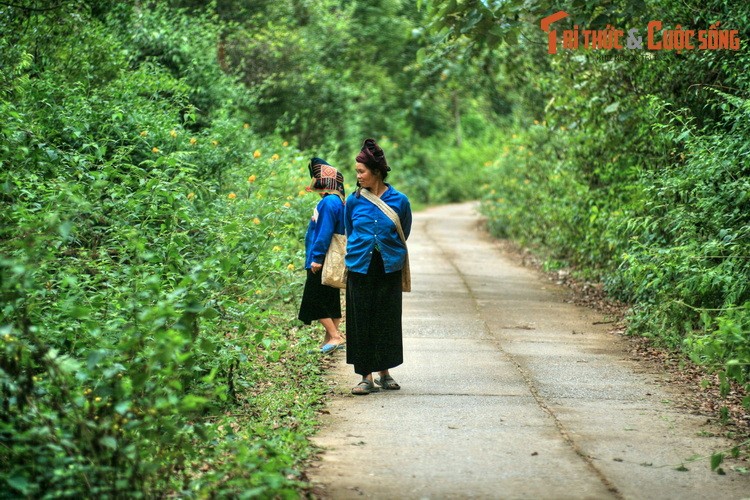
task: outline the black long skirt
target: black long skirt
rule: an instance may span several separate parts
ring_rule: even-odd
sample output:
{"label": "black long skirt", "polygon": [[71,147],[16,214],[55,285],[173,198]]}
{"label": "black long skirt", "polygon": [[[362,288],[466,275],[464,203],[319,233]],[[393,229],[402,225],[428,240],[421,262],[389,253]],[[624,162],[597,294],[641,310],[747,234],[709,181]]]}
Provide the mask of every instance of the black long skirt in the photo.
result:
{"label": "black long skirt", "polygon": [[340,292],[339,289],[321,284],[322,270],[315,273],[308,269],[307,276],[304,289],[299,312],[298,319],[307,325],[310,325],[315,320],[328,318],[337,319],[342,317],[341,310]]}
{"label": "black long skirt", "polygon": [[403,363],[402,322],[402,304],[401,271],[385,273],[382,258],[379,252],[375,251],[367,274],[349,272],[347,277],[346,300],[347,324],[347,346],[346,351],[347,363],[354,365],[354,372],[364,376],[374,372],[387,370]]}

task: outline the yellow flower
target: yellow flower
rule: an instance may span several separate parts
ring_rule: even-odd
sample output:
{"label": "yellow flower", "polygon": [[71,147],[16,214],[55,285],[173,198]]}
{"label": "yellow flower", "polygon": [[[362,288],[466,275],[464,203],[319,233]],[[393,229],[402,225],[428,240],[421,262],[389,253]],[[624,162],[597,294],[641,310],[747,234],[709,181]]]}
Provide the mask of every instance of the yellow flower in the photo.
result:
{"label": "yellow flower", "polygon": [[539,125],[539,121],[538,120],[534,120],[534,125]]}
{"label": "yellow flower", "polygon": [[153,153],[158,153],[160,152],[159,148],[155,147],[153,147],[152,150]]}
{"label": "yellow flower", "polygon": [[190,192],[187,196],[188,201],[189,200],[193,200],[195,198],[195,194],[194,192]]}
{"label": "yellow flower", "polygon": [[257,218],[254,218],[252,222],[253,222],[253,224],[257,225],[261,224],[261,223],[260,219],[256,217]]}
{"label": "yellow flower", "polygon": [[228,197],[231,201],[232,200],[236,198],[236,194],[232,192],[233,193],[229,193]]}
{"label": "yellow flower", "polygon": [[282,144],[283,147],[288,147],[289,144],[288,141],[284,141]]}
{"label": "yellow flower", "polygon": [[290,264],[286,267],[291,271],[294,271],[295,269],[295,268],[294,264]]}
{"label": "yellow flower", "polygon": [[254,183],[256,179],[256,175],[250,175],[248,178],[248,182],[250,183]]}
{"label": "yellow flower", "polygon": [[176,138],[178,134],[177,133],[173,128],[170,132],[170,136],[173,138]]}
{"label": "yellow flower", "polygon": [[277,245],[273,247],[273,251],[276,252],[281,251],[281,247]]}
{"label": "yellow flower", "polygon": [[148,131],[144,130],[145,131],[140,132],[140,136],[145,137],[148,135]]}
{"label": "yellow flower", "polygon": [[212,143],[212,145],[217,146],[218,146],[218,142],[217,140],[213,140]]}
{"label": "yellow flower", "polygon": [[272,155],[271,159],[274,161],[279,160],[280,156],[277,154],[273,154],[275,155]]}
{"label": "yellow flower", "polygon": [[244,129],[248,129],[250,127],[249,123],[244,123],[243,126]]}
{"label": "yellow flower", "polygon": [[256,295],[260,295],[262,294],[262,290],[256,290],[255,293]]}
{"label": "yellow flower", "polygon": [[306,192],[305,190],[300,190],[298,194],[300,195],[298,196],[303,196],[307,193]]}
{"label": "yellow flower", "polygon": [[284,207],[289,208],[291,207],[291,204],[288,202],[287,201],[284,205]]}
{"label": "yellow flower", "polygon": [[191,145],[195,145],[197,143],[197,139],[193,137],[193,138],[190,139],[190,143]]}
{"label": "yellow flower", "polygon": [[492,162],[490,161],[488,161],[483,164],[485,165],[483,166],[488,167],[492,165]]}
{"label": "yellow flower", "polygon": [[260,150],[256,150],[253,154],[254,159],[255,158],[259,158],[261,155],[261,154]]}

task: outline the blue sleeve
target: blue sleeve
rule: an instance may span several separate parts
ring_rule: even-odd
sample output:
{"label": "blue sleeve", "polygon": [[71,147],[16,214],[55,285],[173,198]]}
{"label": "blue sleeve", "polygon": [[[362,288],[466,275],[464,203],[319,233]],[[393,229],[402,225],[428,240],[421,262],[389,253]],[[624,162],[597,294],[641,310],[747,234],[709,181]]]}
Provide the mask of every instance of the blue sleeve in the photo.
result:
{"label": "blue sleeve", "polygon": [[352,209],[354,208],[355,200],[356,199],[354,195],[350,195],[347,200],[344,210],[344,214],[345,232],[348,237],[352,235],[353,231],[352,214]]}
{"label": "blue sleeve", "polygon": [[323,262],[334,232],[339,214],[337,208],[333,203],[341,204],[337,197],[325,197],[318,205],[318,218],[311,252],[312,262],[319,263]]}
{"label": "blue sleeve", "polygon": [[405,238],[408,239],[411,230],[412,222],[412,214],[409,200],[404,195],[404,202],[402,205],[401,210],[399,214],[400,220],[404,234]]}

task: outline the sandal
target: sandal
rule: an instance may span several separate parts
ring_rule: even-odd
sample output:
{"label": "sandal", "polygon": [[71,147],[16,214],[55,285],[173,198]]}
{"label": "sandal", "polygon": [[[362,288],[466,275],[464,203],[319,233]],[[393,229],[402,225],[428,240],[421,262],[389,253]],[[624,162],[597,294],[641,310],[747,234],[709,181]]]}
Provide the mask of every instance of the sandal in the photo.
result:
{"label": "sandal", "polygon": [[362,379],[351,391],[353,395],[366,395],[379,390],[374,386],[373,382],[366,379]]}
{"label": "sandal", "polygon": [[320,352],[324,354],[328,354],[333,352],[337,350],[343,350],[345,347],[345,341],[342,337],[337,343],[328,343],[321,347]]}
{"label": "sandal", "polygon": [[385,390],[400,390],[401,388],[399,384],[395,382],[395,380],[388,374],[375,380],[375,384],[376,383],[381,386]]}

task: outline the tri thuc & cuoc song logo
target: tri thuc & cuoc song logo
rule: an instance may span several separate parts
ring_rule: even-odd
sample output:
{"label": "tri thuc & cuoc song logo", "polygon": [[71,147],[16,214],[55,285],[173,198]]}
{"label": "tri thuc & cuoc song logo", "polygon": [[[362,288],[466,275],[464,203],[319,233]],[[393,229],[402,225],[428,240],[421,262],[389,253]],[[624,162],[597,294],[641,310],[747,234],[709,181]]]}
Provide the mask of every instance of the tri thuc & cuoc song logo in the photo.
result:
{"label": "tri thuc & cuoc song logo", "polygon": [[716,22],[705,29],[684,29],[678,24],[672,29],[664,28],[664,22],[657,20],[651,20],[646,27],[645,43],[641,29],[633,28],[626,30],[618,29],[609,25],[604,29],[595,30],[579,28],[576,24],[572,29],[563,29],[561,39],[558,38],[558,31],[552,28],[552,24],[569,16],[566,12],[560,11],[542,19],[540,25],[542,30],[548,34],[548,54],[557,54],[560,43],[563,50],[628,50],[673,51],[678,52],[696,50],[726,50],[739,51],[741,43],[737,30],[721,29],[720,22]]}

